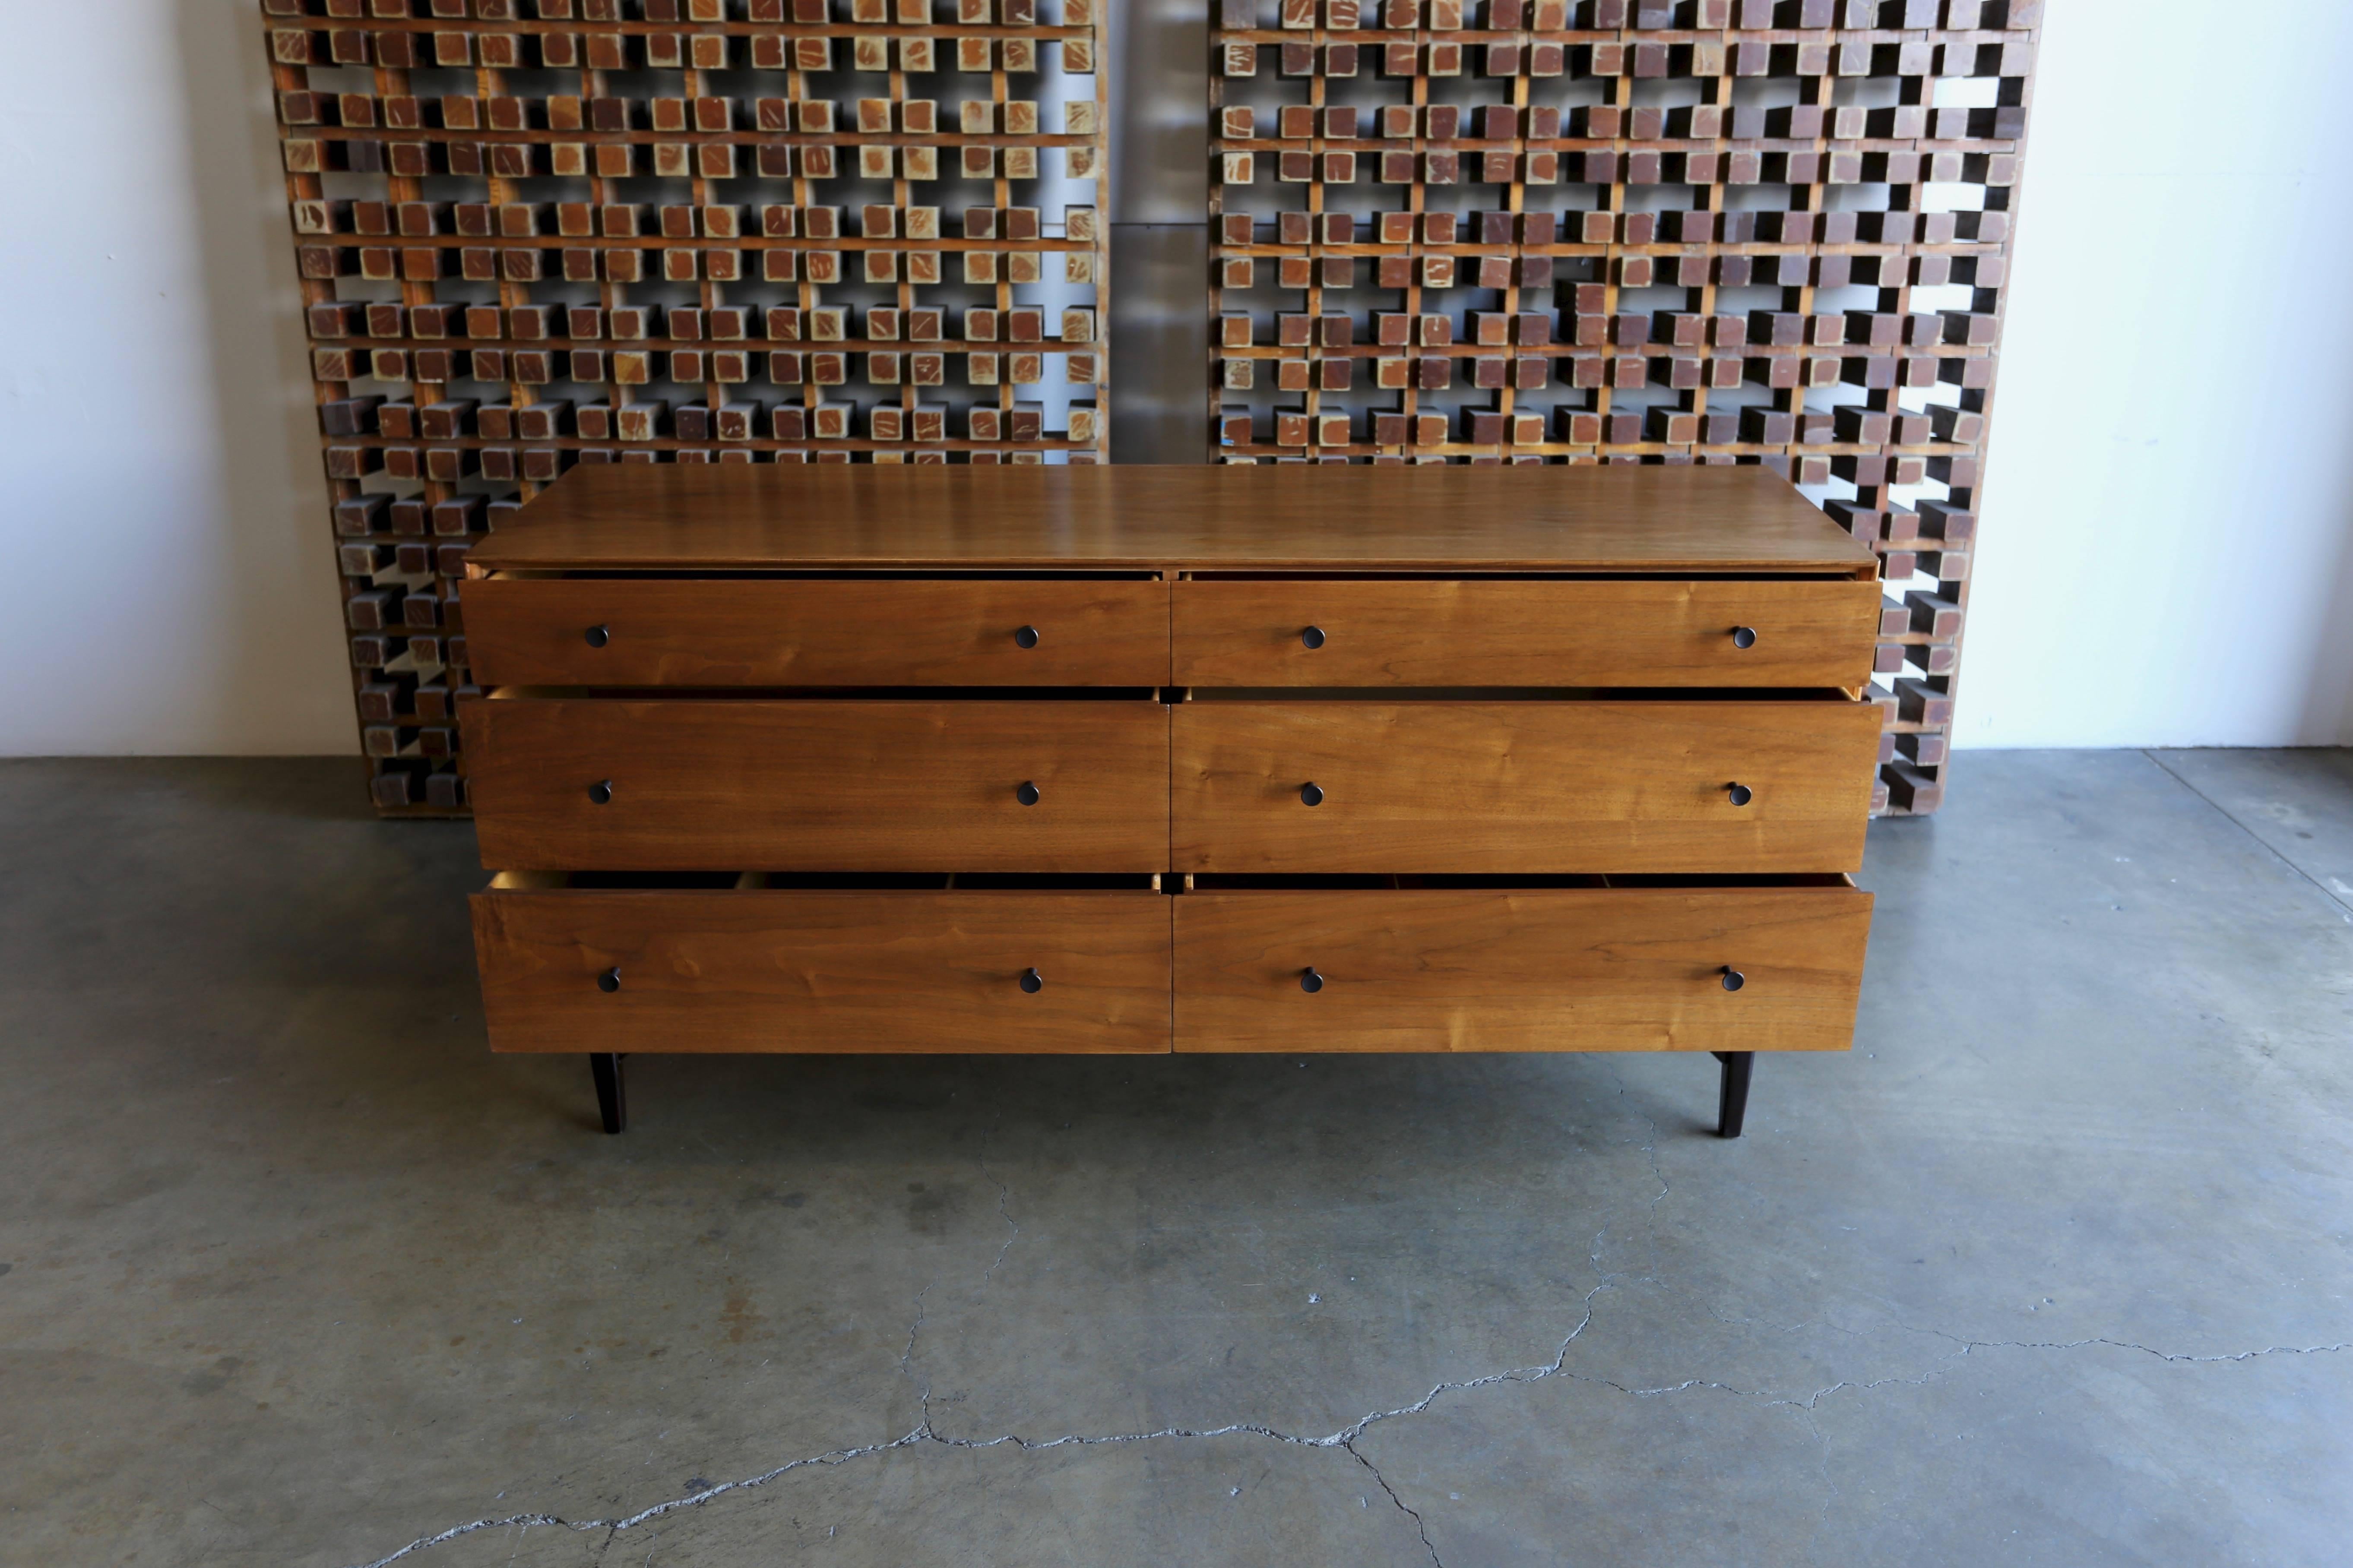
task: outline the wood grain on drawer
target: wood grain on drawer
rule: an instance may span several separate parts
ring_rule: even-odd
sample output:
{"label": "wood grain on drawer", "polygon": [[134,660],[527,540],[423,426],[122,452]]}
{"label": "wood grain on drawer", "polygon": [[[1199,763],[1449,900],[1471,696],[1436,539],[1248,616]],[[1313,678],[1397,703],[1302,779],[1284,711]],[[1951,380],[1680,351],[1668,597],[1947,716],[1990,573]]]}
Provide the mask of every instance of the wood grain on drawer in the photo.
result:
{"label": "wood grain on drawer", "polygon": [[1881,596],[1878,584],[1864,581],[1408,580],[1183,580],[1173,587],[1172,684],[1213,687],[1683,686],[1860,688],[1870,679]]}
{"label": "wood grain on drawer", "polygon": [[[1187,895],[1176,902],[1176,1048],[1183,1052],[1343,1051],[1838,1050],[1850,1047],[1872,908],[1872,896],[1851,888],[1668,889],[1228,892]],[[1727,966],[1743,976],[1740,990],[1725,989]],[[1301,983],[1311,968],[1322,983],[1312,994]]]}
{"label": "wood grain on drawer", "polygon": [[[471,900],[490,1040],[494,1050],[563,1052],[1165,1052],[1170,1048],[1170,902],[1155,893],[727,891],[492,891]],[[1023,990],[1027,970],[1037,971],[1039,989]]]}
{"label": "wood grain on drawer", "polygon": [[1157,581],[951,579],[709,580],[626,578],[491,579],[466,582],[462,597],[472,668],[484,684],[619,686],[1160,686],[1167,676],[1167,586]]}
{"label": "wood grain on drawer", "polygon": [[[1176,869],[1235,873],[1840,872],[1860,867],[1881,723],[1875,706],[1835,701],[1658,701],[1565,702],[1190,702],[1175,709],[1172,850]],[[1303,804],[1304,786],[1321,791],[1321,805]],[[1751,792],[1747,805],[1736,805],[1735,784]]]}
{"label": "wood grain on drawer", "polygon": [[[470,701],[460,710],[482,862],[491,868],[650,870],[720,869],[1145,872],[1165,868],[1167,828],[1167,710],[1152,700],[991,701],[523,699]],[[1021,804],[1022,785],[1036,787],[1036,804]]]}

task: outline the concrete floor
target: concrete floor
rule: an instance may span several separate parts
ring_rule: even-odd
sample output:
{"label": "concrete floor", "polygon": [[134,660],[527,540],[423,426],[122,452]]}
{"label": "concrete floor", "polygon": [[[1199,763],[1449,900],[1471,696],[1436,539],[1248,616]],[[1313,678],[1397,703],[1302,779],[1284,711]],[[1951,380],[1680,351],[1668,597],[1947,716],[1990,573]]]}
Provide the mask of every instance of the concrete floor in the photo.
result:
{"label": "concrete floor", "polygon": [[637,1059],[629,1134],[598,1135],[586,1065],[484,1051],[462,898],[480,879],[464,825],[375,824],[341,762],[0,764],[0,1559],[11,1563],[501,1564],[1199,1565],[2343,1564],[2353,1551],[2353,754],[2122,752],[1968,755],[1943,816],[1876,826],[1865,880],[1881,897],[1856,1052],[1761,1062],[1746,1140],[1712,1139],[1713,1063],[1653,1058],[1053,1060]]}

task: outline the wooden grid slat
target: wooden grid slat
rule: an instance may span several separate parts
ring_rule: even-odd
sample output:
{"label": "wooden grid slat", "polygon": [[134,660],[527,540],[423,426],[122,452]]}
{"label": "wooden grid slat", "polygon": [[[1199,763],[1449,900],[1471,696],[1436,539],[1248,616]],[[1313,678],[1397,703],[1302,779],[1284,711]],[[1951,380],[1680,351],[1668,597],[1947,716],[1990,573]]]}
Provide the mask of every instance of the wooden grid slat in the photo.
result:
{"label": "wooden grid slat", "polygon": [[1925,813],[1940,802],[2020,174],[2042,0],[1219,0],[1210,65],[1213,362],[1208,410],[1223,461],[1765,463],[1788,475],[1881,556],[1886,593],[1873,696],[1886,712],[1877,809]]}
{"label": "wooden grid slat", "polygon": [[[387,814],[455,814],[467,801],[453,703],[470,689],[459,585],[469,543],[575,463],[618,461],[1098,462],[1107,453],[1104,341],[1108,230],[1099,213],[1108,151],[1103,0],[261,0],[312,357],[364,748],[375,805]],[[1095,183],[1096,199],[1041,212],[1040,178]],[[1063,428],[1046,429],[1049,384],[1069,392]]]}

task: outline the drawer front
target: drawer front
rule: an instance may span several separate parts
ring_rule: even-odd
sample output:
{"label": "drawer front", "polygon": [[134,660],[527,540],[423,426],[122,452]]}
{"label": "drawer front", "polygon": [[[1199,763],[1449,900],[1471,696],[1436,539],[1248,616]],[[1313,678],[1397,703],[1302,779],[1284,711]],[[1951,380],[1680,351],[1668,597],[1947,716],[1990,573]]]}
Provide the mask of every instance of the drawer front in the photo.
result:
{"label": "drawer front", "polygon": [[461,594],[472,668],[484,684],[720,687],[948,685],[1161,686],[1167,675],[1166,584],[1155,581],[1055,580],[827,580],[491,579],[465,583]]}
{"label": "drawer front", "polygon": [[1214,687],[1674,686],[1859,688],[1870,680],[1880,599],[1877,583],[1852,581],[1294,580],[1182,581],[1173,587],[1172,684]]}
{"label": "drawer front", "polygon": [[[1168,710],[1153,700],[1059,701],[637,700],[586,699],[493,699],[464,704],[462,720],[482,863],[506,869],[1149,872],[1164,868],[1166,858]],[[1022,785],[1035,786],[1036,804],[1022,804]]]}
{"label": "drawer front", "polygon": [[[1176,1050],[1193,1052],[1359,1051],[1837,1050],[1851,1047],[1873,900],[1852,888],[1493,891],[1219,892],[1182,896],[1176,903]],[[1725,969],[1739,972],[1740,989],[1725,989]],[[1302,983],[1312,968],[1319,985],[1312,994]]]}
{"label": "drawer front", "polygon": [[[491,1048],[522,1052],[1165,1052],[1170,1048],[1170,900],[1151,893],[940,893],[491,890],[472,899],[473,921]],[[1025,991],[1023,974],[1035,970],[1039,987]],[[617,969],[610,993],[598,980]]]}
{"label": "drawer front", "polygon": [[[1190,702],[1175,709],[1173,864],[1179,870],[1238,873],[1702,873],[1852,871],[1860,866],[1882,721],[1873,705],[1831,701],[1327,702]],[[1307,784],[1321,792],[1320,805],[1303,804]],[[1750,792],[1746,805],[1736,805],[1735,784]]]}

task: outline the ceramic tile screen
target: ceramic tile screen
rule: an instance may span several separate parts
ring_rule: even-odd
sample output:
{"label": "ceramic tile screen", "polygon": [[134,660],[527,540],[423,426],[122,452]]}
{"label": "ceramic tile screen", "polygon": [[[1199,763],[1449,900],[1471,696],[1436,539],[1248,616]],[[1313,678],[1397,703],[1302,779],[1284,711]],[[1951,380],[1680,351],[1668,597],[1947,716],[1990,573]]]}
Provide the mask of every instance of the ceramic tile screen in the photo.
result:
{"label": "ceramic tile screen", "polygon": [[1225,461],[1764,463],[1786,474],[1882,557],[1886,591],[1874,696],[1885,706],[1880,808],[1932,810],[1940,797],[2041,0],[1219,0],[1211,65],[1214,358],[1209,410]]}
{"label": "ceramic tile screen", "polygon": [[573,464],[604,462],[1093,462],[1105,449],[1103,0],[262,0],[340,557],[354,684],[375,803],[385,811],[458,811],[467,803],[452,704],[469,686],[459,580],[469,542]]}

